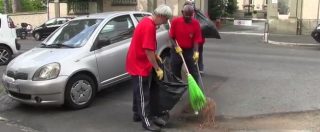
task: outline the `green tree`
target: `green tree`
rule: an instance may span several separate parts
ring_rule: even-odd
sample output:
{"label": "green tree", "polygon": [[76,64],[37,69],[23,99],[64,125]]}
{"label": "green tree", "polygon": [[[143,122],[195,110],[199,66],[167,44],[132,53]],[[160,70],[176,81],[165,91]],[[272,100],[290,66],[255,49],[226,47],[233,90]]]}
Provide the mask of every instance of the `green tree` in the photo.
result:
{"label": "green tree", "polygon": [[22,11],[26,12],[31,11],[42,11],[46,9],[46,2],[45,4],[43,0],[21,0],[21,4],[23,5],[22,7]]}
{"label": "green tree", "polygon": [[9,0],[1,0],[2,6],[1,5],[2,9],[1,12],[5,13],[5,14],[9,13]]}
{"label": "green tree", "polygon": [[232,16],[237,9],[237,0],[209,0],[208,3],[208,11],[210,19],[214,20],[218,19],[223,16]]}
{"label": "green tree", "polygon": [[223,0],[209,0],[208,3],[208,13],[211,20],[214,20],[218,19],[222,16],[223,6]]}
{"label": "green tree", "polygon": [[238,8],[237,5],[237,0],[228,0],[227,6],[226,6],[225,10],[226,14],[225,15],[230,17],[231,16],[235,13]]}
{"label": "green tree", "polygon": [[44,11],[46,10],[47,0],[0,0],[0,13],[5,13],[5,14],[9,13],[24,12],[31,12]]}

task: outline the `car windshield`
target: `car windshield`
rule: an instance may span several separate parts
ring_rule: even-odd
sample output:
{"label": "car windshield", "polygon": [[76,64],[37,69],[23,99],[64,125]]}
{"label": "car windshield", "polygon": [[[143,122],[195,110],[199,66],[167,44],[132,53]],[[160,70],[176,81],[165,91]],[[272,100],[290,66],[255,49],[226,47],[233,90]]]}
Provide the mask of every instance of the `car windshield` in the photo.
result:
{"label": "car windshield", "polygon": [[91,35],[97,27],[102,20],[103,19],[84,19],[80,20],[75,20],[65,24],[62,28],[57,29],[57,31],[46,40],[42,45],[43,48],[58,48],[62,47],[73,48],[80,47],[86,44],[86,43],[91,36]]}

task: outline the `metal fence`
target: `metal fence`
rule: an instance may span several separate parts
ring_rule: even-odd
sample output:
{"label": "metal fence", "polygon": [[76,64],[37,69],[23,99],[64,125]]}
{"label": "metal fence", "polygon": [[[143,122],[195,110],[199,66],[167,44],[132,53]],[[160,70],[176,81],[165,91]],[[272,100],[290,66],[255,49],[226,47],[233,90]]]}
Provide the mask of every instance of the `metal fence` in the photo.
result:
{"label": "metal fence", "polygon": [[67,3],[68,13],[70,15],[78,15],[89,14],[89,2],[85,1],[84,2],[80,1],[82,2],[78,1],[70,1]]}

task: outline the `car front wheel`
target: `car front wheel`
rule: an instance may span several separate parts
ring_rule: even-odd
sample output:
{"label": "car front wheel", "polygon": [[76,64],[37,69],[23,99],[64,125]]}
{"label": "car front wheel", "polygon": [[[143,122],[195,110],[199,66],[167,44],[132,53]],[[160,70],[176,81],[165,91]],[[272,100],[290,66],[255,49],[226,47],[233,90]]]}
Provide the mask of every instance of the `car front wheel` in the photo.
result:
{"label": "car front wheel", "polygon": [[65,106],[66,106],[72,109],[79,109],[87,107],[91,104],[95,95],[96,91],[96,86],[93,80],[89,76],[82,74],[81,74],[73,77],[69,80],[66,86],[65,97]]}
{"label": "car front wheel", "polygon": [[41,40],[41,36],[40,33],[37,32],[37,34],[36,32],[34,36],[35,40],[40,41]]}
{"label": "car front wheel", "polygon": [[12,53],[10,49],[4,46],[0,46],[0,65],[5,65],[9,63],[12,57]]}

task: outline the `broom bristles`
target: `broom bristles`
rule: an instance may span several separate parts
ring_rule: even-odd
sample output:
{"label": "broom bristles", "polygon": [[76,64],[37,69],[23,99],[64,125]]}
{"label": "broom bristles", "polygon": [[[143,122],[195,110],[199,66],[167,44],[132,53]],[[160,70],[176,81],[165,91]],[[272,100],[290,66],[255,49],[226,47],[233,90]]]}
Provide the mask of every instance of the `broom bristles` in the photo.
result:
{"label": "broom bristles", "polygon": [[190,101],[192,107],[194,111],[200,111],[201,109],[205,107],[206,103],[206,98],[201,89],[198,85],[194,79],[191,74],[188,74],[188,85]]}

